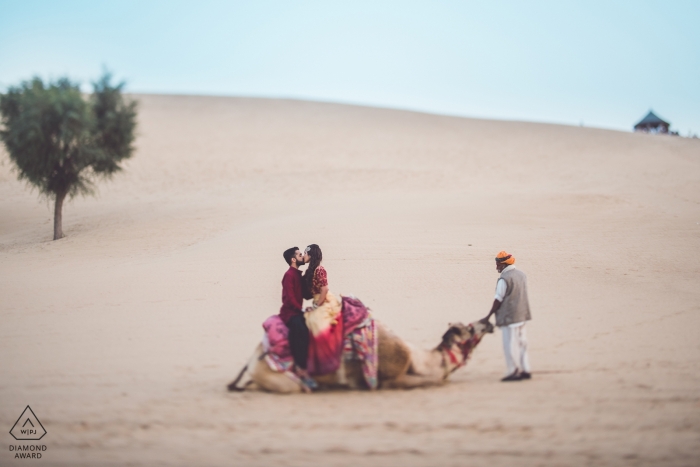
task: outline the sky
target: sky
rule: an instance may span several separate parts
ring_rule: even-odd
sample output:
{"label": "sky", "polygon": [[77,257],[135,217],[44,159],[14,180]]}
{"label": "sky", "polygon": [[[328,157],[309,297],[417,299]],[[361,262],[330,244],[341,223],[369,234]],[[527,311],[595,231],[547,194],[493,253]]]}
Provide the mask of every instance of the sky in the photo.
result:
{"label": "sky", "polygon": [[133,92],[293,98],[386,107],[479,118],[532,121],[597,127],[628,131],[651,109],[683,135],[700,132],[700,0],[656,0],[438,1],[338,1],[252,0],[248,1],[64,0],[0,0],[0,92],[36,75],[48,80],[67,76],[88,86],[106,67]]}

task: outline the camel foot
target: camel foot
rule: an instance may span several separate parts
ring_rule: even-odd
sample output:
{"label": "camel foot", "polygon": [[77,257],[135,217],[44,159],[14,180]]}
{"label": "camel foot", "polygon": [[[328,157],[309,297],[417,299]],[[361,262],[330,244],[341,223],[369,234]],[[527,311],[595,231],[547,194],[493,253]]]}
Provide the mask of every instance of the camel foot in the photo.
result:
{"label": "camel foot", "polygon": [[241,392],[245,391],[245,388],[241,388],[236,386],[238,380],[234,380],[234,381],[230,383],[227,387],[228,391],[232,392],[236,391],[237,392]]}

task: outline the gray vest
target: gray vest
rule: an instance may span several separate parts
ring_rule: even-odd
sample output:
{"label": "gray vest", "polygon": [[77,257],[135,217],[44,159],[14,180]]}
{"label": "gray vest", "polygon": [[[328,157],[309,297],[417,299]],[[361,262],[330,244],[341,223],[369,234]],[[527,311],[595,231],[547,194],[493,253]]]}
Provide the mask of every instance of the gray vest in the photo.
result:
{"label": "gray vest", "polygon": [[502,273],[501,278],[505,280],[507,288],[505,295],[500,307],[496,313],[496,326],[503,326],[526,321],[531,319],[530,311],[527,293],[527,282],[526,275],[518,269],[512,269]]}

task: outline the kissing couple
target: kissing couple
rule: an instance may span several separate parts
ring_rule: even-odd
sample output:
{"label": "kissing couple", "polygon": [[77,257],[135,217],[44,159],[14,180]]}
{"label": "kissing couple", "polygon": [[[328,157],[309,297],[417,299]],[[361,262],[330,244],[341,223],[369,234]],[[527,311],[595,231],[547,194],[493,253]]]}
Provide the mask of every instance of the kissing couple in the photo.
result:
{"label": "kissing couple", "polygon": [[[338,319],[341,312],[342,305],[338,298],[329,291],[327,271],[322,264],[322,252],[318,244],[311,244],[302,251],[296,246],[284,251],[283,256],[289,267],[282,280],[282,305],[279,316],[289,329],[288,339],[295,366],[295,372],[308,387],[315,388],[317,383],[310,376],[326,374],[334,370],[333,361],[339,353],[343,338],[342,320]],[[311,305],[303,309],[303,299],[312,300]],[[307,264],[308,266],[303,274],[299,268]]]}

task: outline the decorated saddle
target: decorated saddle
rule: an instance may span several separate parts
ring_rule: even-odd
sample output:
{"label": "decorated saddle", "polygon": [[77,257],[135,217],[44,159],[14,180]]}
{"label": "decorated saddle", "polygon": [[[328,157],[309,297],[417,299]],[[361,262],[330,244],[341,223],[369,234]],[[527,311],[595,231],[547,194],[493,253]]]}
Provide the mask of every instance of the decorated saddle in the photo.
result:
{"label": "decorated saddle", "polygon": [[[345,297],[341,296],[338,312],[333,314],[333,322],[328,320],[328,325],[321,328],[321,332],[314,333],[311,327],[310,334],[309,357],[307,368],[312,377],[336,372],[341,367],[341,359],[360,361],[365,381],[370,389],[376,389],[377,385],[378,351],[377,352],[378,339],[375,323],[367,307],[358,299],[351,296]],[[263,324],[264,332],[263,343],[266,352],[265,361],[274,371],[283,372],[302,385],[300,380],[292,370],[294,364],[289,345],[287,327],[278,315],[272,315]]]}

